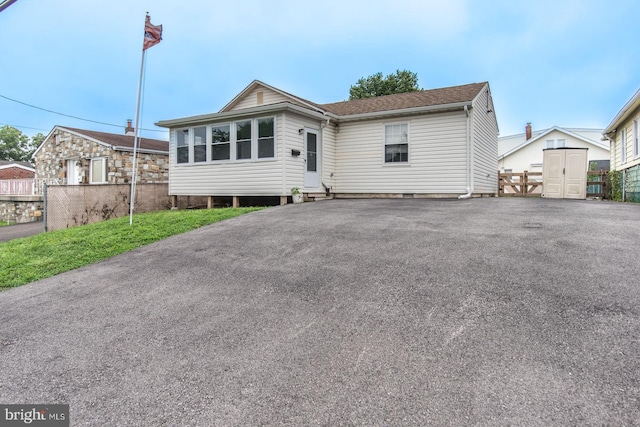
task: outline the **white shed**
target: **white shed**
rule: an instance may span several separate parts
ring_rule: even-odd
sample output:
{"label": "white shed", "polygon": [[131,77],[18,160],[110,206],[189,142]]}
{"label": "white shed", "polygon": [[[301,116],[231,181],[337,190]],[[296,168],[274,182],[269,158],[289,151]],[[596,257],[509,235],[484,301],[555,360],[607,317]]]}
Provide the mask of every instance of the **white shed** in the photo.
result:
{"label": "white shed", "polygon": [[549,198],[586,199],[587,175],[588,166],[587,155],[588,148],[558,148],[556,149],[545,149],[543,160],[543,192],[542,197]]}

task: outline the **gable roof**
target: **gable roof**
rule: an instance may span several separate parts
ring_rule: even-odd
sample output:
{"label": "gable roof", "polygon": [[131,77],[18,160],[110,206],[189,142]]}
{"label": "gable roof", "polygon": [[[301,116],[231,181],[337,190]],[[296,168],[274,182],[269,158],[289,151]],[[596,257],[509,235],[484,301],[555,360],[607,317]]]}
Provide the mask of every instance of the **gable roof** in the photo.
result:
{"label": "gable roof", "polygon": [[3,169],[12,167],[16,167],[30,171],[35,171],[35,170],[32,164],[28,162],[21,161],[5,160],[0,160],[0,169]]}
{"label": "gable roof", "polygon": [[611,133],[617,130],[616,128],[626,120],[640,105],[640,90],[639,88],[632,97],[622,108],[603,132],[603,135],[609,137]]}
{"label": "gable roof", "polygon": [[[587,143],[606,150],[610,150],[610,147],[598,141],[593,140],[583,136],[571,130],[557,126],[552,126],[554,127],[544,130],[536,131],[532,133],[533,135],[529,140],[525,140],[524,142],[509,150],[503,154],[499,155],[498,160],[502,159],[539,140],[554,131],[558,131],[572,137]],[[506,139],[513,138],[513,136],[506,136],[499,139]],[[526,137],[525,134],[521,134],[522,138]]]}
{"label": "gable roof", "polygon": [[[156,123],[157,126],[168,127],[179,126],[236,116],[284,110],[292,110],[305,114],[321,117],[330,117],[341,121],[380,117],[388,115],[394,115],[462,108],[466,105],[470,105],[483,89],[488,86],[488,82],[477,83],[434,89],[417,91],[370,98],[323,104],[318,104],[276,88],[258,80],[254,80],[217,113],[160,121]],[[289,100],[273,104],[267,104],[249,108],[233,110],[234,106],[241,102],[249,93],[260,87],[271,90],[283,96]]]}
{"label": "gable roof", "polygon": [[395,94],[369,98],[346,101],[327,104],[320,104],[323,108],[339,116],[349,116],[362,114],[400,110],[421,107],[445,106],[471,102],[488,83],[484,82],[457,86]]}
{"label": "gable roof", "polygon": [[[133,151],[135,137],[132,135],[115,134],[61,126],[55,126],[42,143],[35,151],[32,157],[36,154],[56,130],[60,130],[72,133],[90,140],[102,145],[108,146],[115,150],[122,151]],[[168,141],[138,137],[139,147],[139,151],[148,152],[154,152],[168,155],[169,145]]]}

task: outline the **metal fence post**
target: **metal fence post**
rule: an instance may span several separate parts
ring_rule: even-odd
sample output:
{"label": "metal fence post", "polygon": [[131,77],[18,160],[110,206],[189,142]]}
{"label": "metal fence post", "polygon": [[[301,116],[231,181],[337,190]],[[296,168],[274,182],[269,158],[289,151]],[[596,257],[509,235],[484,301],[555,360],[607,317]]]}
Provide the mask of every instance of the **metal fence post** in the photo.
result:
{"label": "metal fence post", "polygon": [[43,182],[43,216],[44,228],[44,232],[47,232],[47,186],[46,182]]}

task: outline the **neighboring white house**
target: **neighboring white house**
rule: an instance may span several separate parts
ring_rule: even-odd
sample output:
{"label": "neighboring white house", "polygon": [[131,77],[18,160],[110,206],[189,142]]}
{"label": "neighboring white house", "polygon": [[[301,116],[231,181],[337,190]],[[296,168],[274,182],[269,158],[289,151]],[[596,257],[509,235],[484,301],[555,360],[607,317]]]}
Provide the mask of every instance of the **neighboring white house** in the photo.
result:
{"label": "neighboring white house", "polygon": [[640,89],[634,95],[622,108],[603,132],[603,135],[612,143],[611,156],[611,170],[622,172],[623,200],[627,200],[640,201]]}
{"label": "neighboring white house", "polygon": [[169,195],[236,196],[279,196],[283,203],[293,187],[298,187],[309,196],[324,194],[353,197],[450,197],[464,195],[497,194],[497,140],[498,128],[489,86],[487,82],[328,104],[317,104],[255,80],[217,113],[162,121],[156,124],[170,129],[170,162]]}
{"label": "neighboring white house", "polygon": [[588,148],[588,161],[609,160],[609,145],[601,140],[602,136],[602,129],[564,128],[556,126],[546,129],[533,131],[529,122],[526,127],[525,133],[502,137],[498,138],[498,149],[499,153],[498,162],[500,172],[506,173],[510,172],[521,173],[525,171],[534,172],[542,172],[543,158],[543,150],[549,148]]}

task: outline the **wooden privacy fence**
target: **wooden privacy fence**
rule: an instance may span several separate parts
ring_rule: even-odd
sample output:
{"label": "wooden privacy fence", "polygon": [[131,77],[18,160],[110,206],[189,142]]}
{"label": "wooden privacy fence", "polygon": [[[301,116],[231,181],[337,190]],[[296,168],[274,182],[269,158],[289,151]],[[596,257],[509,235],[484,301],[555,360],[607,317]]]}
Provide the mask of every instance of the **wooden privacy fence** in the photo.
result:
{"label": "wooden privacy fence", "polygon": [[[541,197],[542,193],[543,184],[542,177],[542,172],[531,172],[525,171],[521,173],[499,173],[499,196]],[[606,198],[607,192],[607,171],[587,171],[587,197],[597,197]]]}

